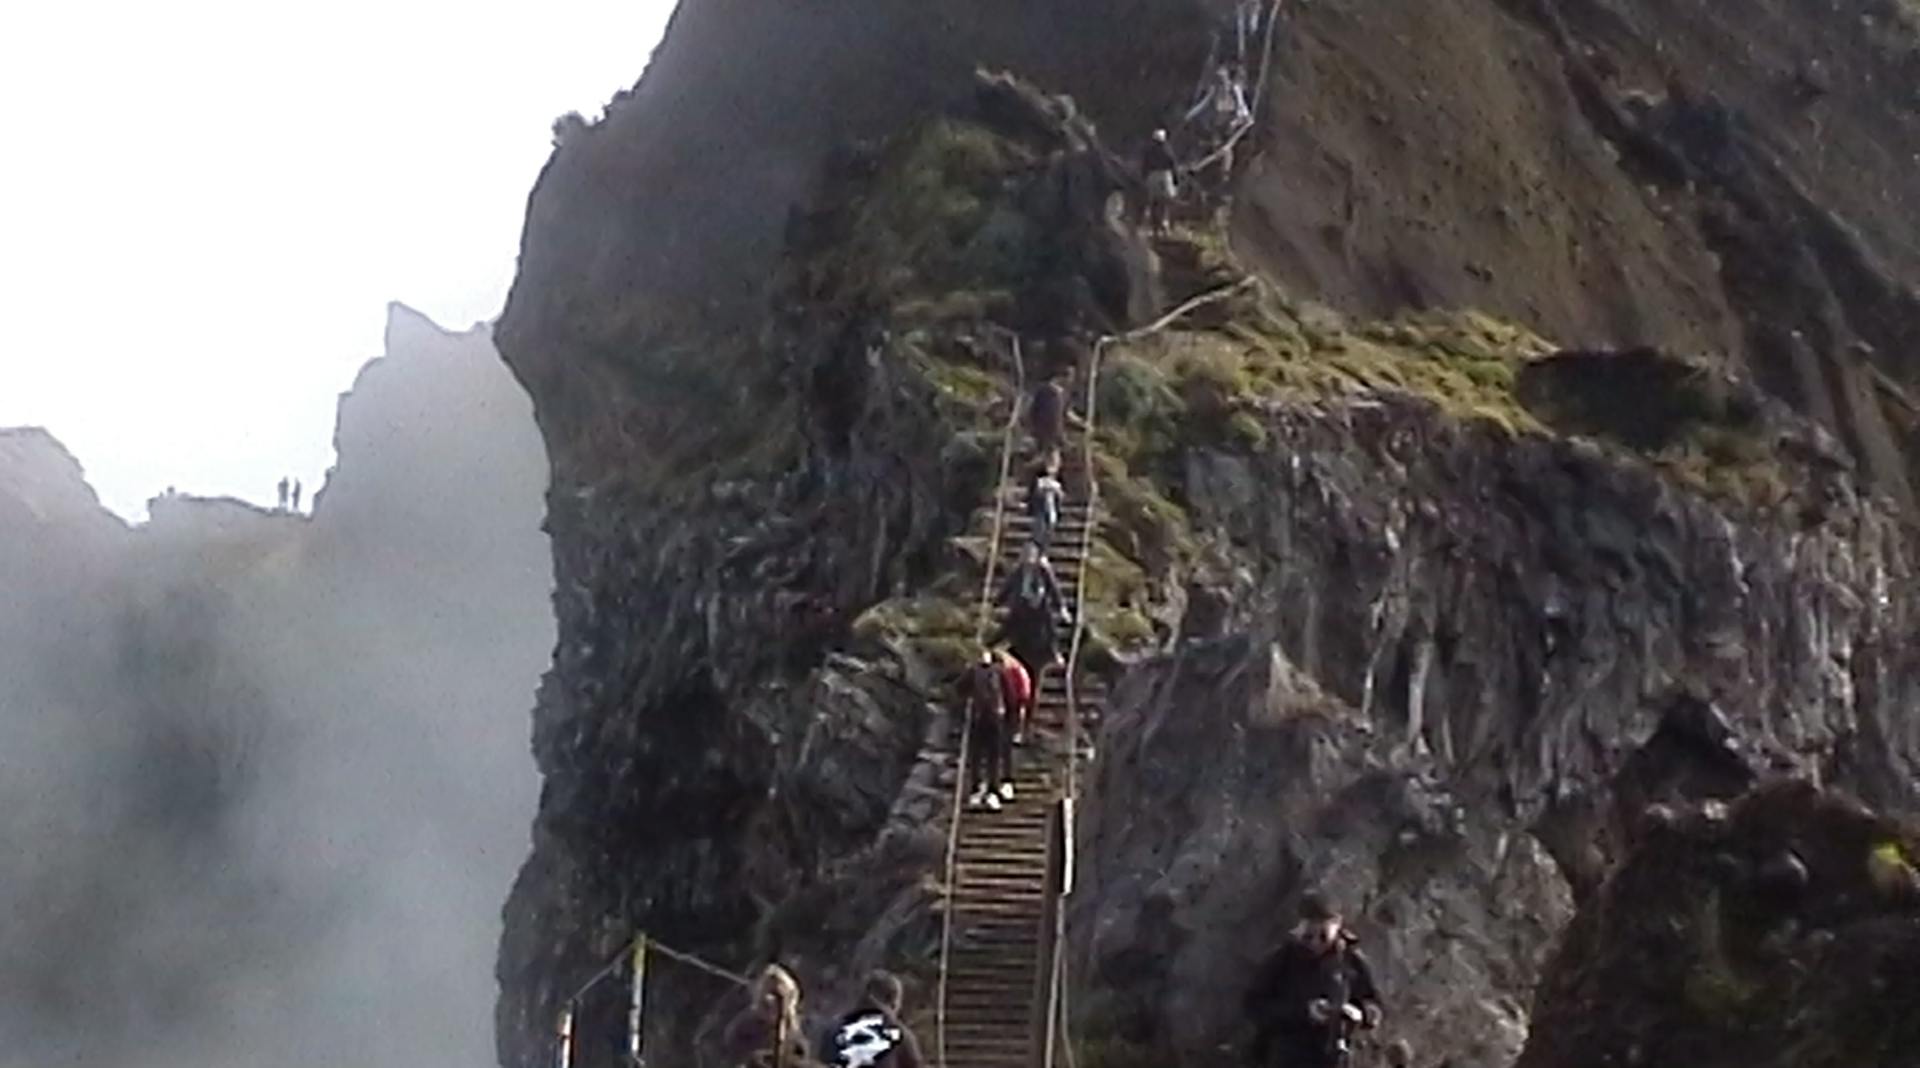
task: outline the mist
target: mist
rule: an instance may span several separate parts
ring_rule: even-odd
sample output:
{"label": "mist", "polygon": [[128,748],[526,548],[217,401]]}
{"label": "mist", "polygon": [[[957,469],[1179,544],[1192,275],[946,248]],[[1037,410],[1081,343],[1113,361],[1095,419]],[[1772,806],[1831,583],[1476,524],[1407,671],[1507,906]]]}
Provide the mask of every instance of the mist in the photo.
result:
{"label": "mist", "polygon": [[0,430],[0,936],[0,1066],[474,1066],[492,1064],[493,967],[503,898],[526,849],[538,783],[528,750],[528,708],[553,646],[550,547],[540,528],[548,470],[529,401],[499,360],[484,330],[449,335],[403,307],[390,310],[384,358],[368,363],[339,405],[336,465],[302,517],[223,500],[157,497],[148,524],[131,529],[100,507],[77,462],[45,432]]}

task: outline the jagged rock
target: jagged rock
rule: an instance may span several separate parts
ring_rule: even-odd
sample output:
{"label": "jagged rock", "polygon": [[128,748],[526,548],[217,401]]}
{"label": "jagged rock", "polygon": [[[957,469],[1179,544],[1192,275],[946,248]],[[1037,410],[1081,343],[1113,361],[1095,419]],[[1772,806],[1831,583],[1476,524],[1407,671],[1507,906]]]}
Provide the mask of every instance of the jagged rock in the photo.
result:
{"label": "jagged rock", "polygon": [[[406,307],[389,309],[386,356],[367,365],[339,403],[337,466],[306,517],[172,492],[150,501],[150,521],[131,527],[100,508],[77,463],[44,432],[0,430],[0,847],[11,860],[0,894],[9,921],[0,932],[0,1023],[8,1064],[425,1063],[483,1059],[497,904],[536,793],[519,714],[551,650],[549,546],[538,529],[545,464],[528,402],[499,363],[486,329],[450,335]],[[376,1002],[408,1007],[377,1026],[341,1027]]]}
{"label": "jagged rock", "polygon": [[1910,959],[1920,941],[1920,915],[1913,902],[1889,902],[1865,892],[1874,850],[1910,855],[1915,838],[1899,825],[1801,785],[1762,788],[1736,804],[1731,813],[1731,846],[1768,859],[1762,869],[1778,869],[1783,886],[1776,889],[1765,875],[1751,887],[1724,879],[1719,861],[1727,836],[1690,821],[1640,843],[1600,894],[1580,910],[1548,965],[1535,1004],[1533,1031],[1516,1068],[1590,1068],[1631,1062],[1772,1068],[1892,1068],[1910,1063],[1920,1031],[1906,1006],[1917,993]]}

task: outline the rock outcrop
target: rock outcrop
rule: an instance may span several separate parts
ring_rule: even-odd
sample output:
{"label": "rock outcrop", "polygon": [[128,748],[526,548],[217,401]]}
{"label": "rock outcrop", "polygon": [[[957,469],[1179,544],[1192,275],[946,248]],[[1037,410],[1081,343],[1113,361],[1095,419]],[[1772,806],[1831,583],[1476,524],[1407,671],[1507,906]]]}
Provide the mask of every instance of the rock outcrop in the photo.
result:
{"label": "rock outcrop", "polygon": [[489,973],[501,894],[519,857],[535,787],[525,752],[524,705],[551,650],[549,550],[537,527],[545,467],[527,401],[499,364],[485,330],[451,336],[398,306],[390,314],[387,357],[370,364],[340,404],[337,466],[310,517],[265,511],[237,501],[165,496],[151,502],[149,523],[129,528],[99,506],[75,462],[41,431],[0,431],[0,750],[0,845],[11,859],[0,893],[10,921],[0,933],[0,1063],[386,1065],[465,1065],[485,1056]]}
{"label": "rock outcrop", "polygon": [[1547,968],[1535,1003],[1535,1030],[1515,1068],[1577,1068],[1664,1063],[1771,1068],[1890,1068],[1911,1063],[1920,1028],[1912,1013],[1899,1010],[1920,995],[1912,962],[1920,946],[1920,876],[1911,864],[1917,842],[1911,829],[1842,797],[1823,794],[1802,783],[1766,788],[1737,803],[1665,807],[1652,811],[1633,850],[1602,891],[1571,923]]}

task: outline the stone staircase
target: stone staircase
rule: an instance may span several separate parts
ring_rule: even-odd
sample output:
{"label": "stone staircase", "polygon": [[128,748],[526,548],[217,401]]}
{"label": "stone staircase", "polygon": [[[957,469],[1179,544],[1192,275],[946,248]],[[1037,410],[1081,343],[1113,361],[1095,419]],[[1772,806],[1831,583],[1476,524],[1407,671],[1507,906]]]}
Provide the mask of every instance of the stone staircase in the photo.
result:
{"label": "stone staircase", "polygon": [[[1036,1031],[1046,1008],[1046,937],[1050,824],[1055,804],[1062,797],[1069,739],[1065,671],[1055,668],[1042,677],[1026,746],[1014,750],[1015,800],[1000,810],[966,809],[960,813],[952,902],[954,926],[946,995],[945,1060],[947,1068],[1024,1068],[1037,1063]],[[1068,605],[1075,605],[1082,574],[1082,547],[1088,520],[1086,486],[1074,463],[1065,463],[1061,477],[1069,492],[1049,553]],[[1030,523],[1025,514],[1023,465],[1007,488],[997,576],[1006,576],[1029,539]],[[1100,706],[1105,694],[1083,678],[1078,695],[1084,720]],[[1064,657],[1071,635],[1071,624],[1061,625],[1061,647]]]}

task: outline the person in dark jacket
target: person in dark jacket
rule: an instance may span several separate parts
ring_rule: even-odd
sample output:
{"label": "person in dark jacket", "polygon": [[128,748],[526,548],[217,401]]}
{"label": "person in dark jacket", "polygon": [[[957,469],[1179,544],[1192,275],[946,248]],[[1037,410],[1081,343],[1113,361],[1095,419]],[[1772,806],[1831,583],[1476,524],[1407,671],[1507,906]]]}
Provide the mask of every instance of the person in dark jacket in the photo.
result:
{"label": "person in dark jacket", "polygon": [[830,1068],[923,1068],[924,1063],[917,1038],[899,1019],[903,998],[902,984],[898,978],[884,971],[876,971],[868,978],[861,1003],[828,1032],[823,1043],[821,1061]]}
{"label": "person in dark jacket", "polygon": [[1248,1064],[1261,1068],[1342,1068],[1348,1061],[1348,1039],[1357,1027],[1377,1028],[1381,1015],[1380,998],[1369,965],[1357,946],[1357,939],[1344,928],[1340,915],[1321,896],[1310,894],[1302,901],[1300,922],[1284,944],[1264,962],[1246,996],[1244,1007],[1257,1028]]}
{"label": "person in dark jacket", "polygon": [[1055,379],[1050,378],[1035,389],[1028,403],[1027,417],[1028,425],[1037,453],[1043,456],[1059,447],[1064,439],[1067,402],[1064,387]]}
{"label": "person in dark jacket", "polygon": [[963,682],[966,721],[969,734],[967,742],[967,772],[972,784],[968,805],[996,811],[1013,798],[1014,788],[1011,779],[1011,727],[1007,708],[1005,680],[999,657],[990,649],[982,652],[977,662],[969,668]]}
{"label": "person in dark jacket", "polygon": [[1000,632],[1026,668],[1034,690],[1038,693],[1044,671],[1060,663],[1057,625],[1071,619],[1059,582],[1048,560],[1035,545],[1030,543],[1023,548],[1020,563],[1010,572],[999,591],[998,602],[1008,612]]}
{"label": "person in dark jacket", "polygon": [[1177,194],[1176,176],[1178,165],[1170,146],[1166,129],[1156,129],[1142,154],[1141,167],[1146,182],[1146,221],[1154,234],[1165,234],[1170,227],[1172,206]]}

